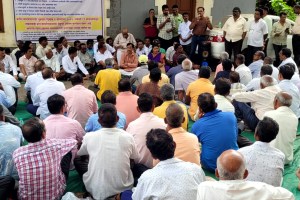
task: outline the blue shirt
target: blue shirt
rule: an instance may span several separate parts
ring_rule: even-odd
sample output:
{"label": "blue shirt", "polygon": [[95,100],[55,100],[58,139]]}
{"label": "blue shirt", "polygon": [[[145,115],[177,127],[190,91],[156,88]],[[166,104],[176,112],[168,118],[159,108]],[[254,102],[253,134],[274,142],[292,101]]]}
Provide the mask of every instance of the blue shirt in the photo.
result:
{"label": "blue shirt", "polygon": [[10,101],[7,97],[7,96],[4,91],[0,90],[0,103],[2,104],[7,108],[9,108],[11,106],[11,102]]}
{"label": "blue shirt", "polygon": [[18,180],[18,174],[13,162],[12,153],[18,148],[19,148],[23,140],[21,129],[17,126],[7,123],[0,121],[0,139],[1,137],[0,144],[0,176],[2,176],[9,175]]}
{"label": "blue shirt", "polygon": [[216,109],[216,110],[204,114],[204,116],[195,122],[192,127],[191,132],[197,136],[199,141],[202,145],[202,150],[200,160],[201,158],[201,165],[206,169],[213,171],[216,169],[216,163],[217,159],[223,151],[230,149],[238,150],[237,137],[238,131],[236,118],[234,114],[230,112],[223,112]]}
{"label": "blue shirt", "polygon": [[167,73],[167,75],[170,79],[170,83],[175,87],[175,76],[179,73],[183,71],[182,66],[183,65],[179,65],[175,67],[173,67],[170,69],[169,70]]}
{"label": "blue shirt", "polygon": [[[97,113],[92,115],[91,115],[88,120],[85,127],[85,131],[88,132],[93,132],[98,130],[102,128],[99,122],[98,123],[98,118],[99,118]],[[124,128],[126,124],[126,117],[123,113],[119,112],[117,112],[118,118],[119,116],[119,121],[117,123],[117,128],[124,129]]]}
{"label": "blue shirt", "polygon": [[251,72],[252,76],[252,78],[256,78],[260,77],[260,74],[261,68],[263,65],[263,60],[258,60],[253,62],[248,66]]}

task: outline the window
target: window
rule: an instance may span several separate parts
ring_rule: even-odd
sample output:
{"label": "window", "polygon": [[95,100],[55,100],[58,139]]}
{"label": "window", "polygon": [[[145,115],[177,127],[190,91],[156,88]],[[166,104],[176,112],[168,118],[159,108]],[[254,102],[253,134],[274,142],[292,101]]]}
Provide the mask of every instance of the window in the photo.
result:
{"label": "window", "polygon": [[4,32],[4,22],[3,11],[3,7],[2,0],[0,0],[0,32]]}

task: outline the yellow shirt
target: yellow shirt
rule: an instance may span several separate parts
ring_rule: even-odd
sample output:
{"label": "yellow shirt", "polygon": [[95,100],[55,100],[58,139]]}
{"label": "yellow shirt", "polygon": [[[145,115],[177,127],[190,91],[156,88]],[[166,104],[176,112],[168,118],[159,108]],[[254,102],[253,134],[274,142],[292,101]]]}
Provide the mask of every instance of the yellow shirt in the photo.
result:
{"label": "yellow shirt", "polygon": [[[161,75],[161,79],[158,83],[159,88],[160,87],[167,83],[170,83],[169,77],[165,74],[162,73]],[[147,75],[142,78],[142,83],[145,83],[150,82],[150,78],[149,77],[150,75],[149,74]]]}
{"label": "yellow shirt", "polygon": [[[163,104],[162,105],[155,108],[153,112],[153,114],[159,117],[164,119],[166,116],[166,110],[170,104],[175,103],[177,103],[175,100],[170,100],[172,101],[167,101],[163,102]],[[178,103],[181,106],[184,112],[184,116],[185,120],[182,124],[181,127],[185,129],[186,131],[188,128],[188,120],[189,120],[188,118],[187,109],[185,105],[181,103]]]}
{"label": "yellow shirt", "polygon": [[101,95],[105,92],[103,91],[109,90],[113,91],[117,96],[118,92],[118,83],[121,78],[121,74],[118,70],[112,69],[106,69],[104,70],[100,70],[97,75],[94,83],[99,86],[100,89],[99,90],[97,93],[97,97],[100,101],[101,97]]}
{"label": "yellow shirt", "polygon": [[198,97],[200,94],[205,93],[209,93],[213,95],[214,95],[214,86],[210,81],[209,79],[203,78],[199,78],[199,79],[193,82],[188,86],[186,95],[190,97],[191,99],[190,107],[189,110],[189,114],[192,119],[193,119],[198,107],[198,102],[197,104]]}

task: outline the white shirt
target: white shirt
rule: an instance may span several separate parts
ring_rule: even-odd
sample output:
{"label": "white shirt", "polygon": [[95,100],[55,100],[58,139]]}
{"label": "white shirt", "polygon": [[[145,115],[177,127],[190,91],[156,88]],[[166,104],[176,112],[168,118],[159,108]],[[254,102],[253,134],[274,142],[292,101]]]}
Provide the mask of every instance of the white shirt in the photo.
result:
{"label": "white shirt", "polygon": [[128,133],[132,134],[133,137],[135,141],[139,155],[135,160],[135,163],[139,163],[151,168],[153,167],[153,158],[149,150],[146,145],[146,136],[148,132],[152,129],[166,129],[166,125],[164,122],[164,120],[156,116],[151,112],[146,112],[148,113],[142,113],[139,118],[138,118],[130,123],[129,124],[126,130]]}
{"label": "white shirt", "polygon": [[198,185],[205,180],[205,175],[202,169],[198,165],[189,162],[185,162],[181,160],[176,158],[172,158],[164,161],[160,161],[155,167],[144,172],[139,179],[137,186],[134,191],[132,197],[133,200],[159,199],[174,200],[180,199],[189,200],[195,200],[196,198]]}
{"label": "white shirt", "polygon": [[274,67],[273,63],[272,65],[269,66],[271,66],[273,70],[271,75],[277,82],[278,80],[279,71],[277,67]]}
{"label": "white shirt", "polygon": [[102,128],[100,130],[86,134],[83,139],[82,145],[77,154],[81,156],[84,155],[89,155],[88,171],[83,176],[83,181],[88,192],[90,192],[95,199],[105,199],[110,196],[115,195],[124,191],[132,188],[134,180],[130,166],[130,159],[135,159],[138,155],[133,136],[121,129],[115,128]]}
{"label": "white shirt", "polygon": [[272,27],[273,23],[271,18],[269,17],[271,16],[266,15],[263,19],[266,23],[268,31],[268,39],[270,36],[272,31]]}
{"label": "white shirt", "polygon": [[253,46],[256,47],[262,47],[264,42],[264,35],[267,34],[268,34],[268,30],[266,22],[262,19],[259,19],[256,23],[255,20],[251,21],[250,23],[248,37],[247,45]]}
{"label": "white shirt", "polygon": [[272,186],[265,183],[260,182],[256,182],[241,180],[224,180],[219,181],[209,181],[203,182],[198,186],[197,200],[256,200],[294,200],[295,198],[293,194],[285,188],[277,187]]}
{"label": "white shirt", "polygon": [[228,18],[223,27],[223,31],[227,32],[226,33],[225,39],[230,42],[236,42],[242,39],[242,36],[244,32],[247,32],[246,22],[245,17],[244,19],[241,15],[239,18],[235,20],[233,16],[232,16]]}
{"label": "white shirt", "polygon": [[182,90],[186,92],[188,85],[192,82],[196,81],[198,78],[199,70],[190,70],[188,71],[183,71],[175,75],[175,91]]}
{"label": "white shirt", "polygon": [[233,112],[233,113],[235,112],[235,108],[234,107],[230,101],[230,100],[223,96],[218,94],[217,94],[213,97],[215,98],[215,102],[216,102],[218,106],[217,105],[217,109],[221,110],[223,112]]}
{"label": "white shirt", "polygon": [[2,84],[4,91],[7,96],[8,100],[10,101],[12,105],[15,104],[16,100],[16,96],[14,88],[19,88],[21,85],[14,77],[9,74],[5,73],[4,74],[1,70],[0,73],[0,83]]}
{"label": "white shirt", "polygon": [[137,48],[136,50],[136,54],[138,58],[140,55],[144,55],[148,56],[149,52],[148,53],[148,48],[143,47],[142,49]]}
{"label": "white shirt", "polygon": [[48,60],[47,56],[44,56],[42,59],[45,63],[47,67],[49,67],[55,72],[60,72],[60,65],[58,57],[55,55],[54,55],[49,59]]}
{"label": "white shirt", "polygon": [[246,86],[246,91],[250,91],[259,90],[260,88],[260,77],[258,78],[253,78]]}
{"label": "white shirt", "polygon": [[170,61],[173,61],[173,55],[174,55],[176,51],[175,52],[174,46],[170,46],[166,51],[166,59]]}
{"label": "white shirt", "polygon": [[285,80],[281,80],[278,85],[280,87],[282,91],[284,91],[288,93],[292,96],[292,106],[291,104],[290,108],[294,113],[297,117],[298,118],[300,118],[300,95],[298,87],[290,80],[286,80],[285,78]]}
{"label": "white shirt", "polygon": [[239,73],[240,79],[240,83],[245,84],[243,85],[247,85],[252,79],[252,75],[250,69],[244,64],[240,65],[234,70],[238,73]]}
{"label": "white shirt", "polygon": [[78,68],[80,69],[83,74],[87,75],[88,73],[88,72],[84,66],[83,65],[78,56],[76,56],[73,60],[73,62],[71,59],[69,55],[67,55],[63,57],[62,61],[63,69],[64,69],[66,73],[73,74],[77,72]]}
{"label": "white shirt", "polygon": [[[106,49],[112,54],[116,51],[114,47],[112,47],[108,44],[105,43]],[[95,56],[98,51],[98,44],[100,43],[96,42],[93,46],[93,47],[94,54]]]}
{"label": "white shirt", "polygon": [[94,54],[95,59],[97,63],[100,61],[106,62],[104,61],[108,58],[113,58],[113,57],[110,51],[108,50],[106,50],[103,54],[98,51]]}
{"label": "white shirt", "polygon": [[240,102],[251,103],[251,107],[255,112],[256,115],[259,120],[262,120],[263,118],[264,113],[268,111],[273,110],[273,104],[274,98],[277,93],[281,91],[281,89],[276,85],[272,86],[270,86],[263,89],[256,90],[251,92],[245,92],[237,93],[232,96],[233,99]]}
{"label": "white shirt", "polygon": [[32,100],[35,93],[35,89],[36,91],[37,86],[44,82],[44,79],[43,79],[41,71],[38,72],[27,77],[26,82],[24,88],[27,91],[31,91],[31,99],[32,97]]}
{"label": "white shirt", "polygon": [[295,141],[298,125],[298,119],[291,109],[285,106],[281,106],[275,110],[266,112],[265,115],[271,118],[276,121],[279,125],[279,132],[275,139],[270,143],[271,146],[276,148],[282,151],[285,155],[285,164],[289,164],[293,159],[293,153],[294,139]]}
{"label": "white shirt", "polygon": [[56,80],[52,78],[48,78],[50,79],[43,80],[45,81],[38,86],[37,87],[32,100],[34,105],[37,106],[39,106],[37,110],[36,115],[40,115],[40,117],[42,120],[49,116],[50,114],[49,109],[48,111],[47,101],[49,97],[55,94],[59,94],[62,95],[62,93],[65,89],[65,87],[63,83]]}
{"label": "white shirt", "polygon": [[51,48],[51,47],[47,45],[45,48],[39,44],[36,49],[36,53],[35,51],[37,57],[40,59],[44,57],[45,55],[45,49],[47,48]]}
{"label": "white shirt", "polygon": [[4,59],[0,60],[0,62],[3,62],[4,64],[5,69],[5,73],[11,73],[9,72],[13,71],[13,74],[14,76],[18,74],[17,70],[17,66],[16,65],[13,61],[11,57],[7,55],[5,55]]}
{"label": "white shirt", "polygon": [[290,63],[294,64],[295,68],[295,72],[299,74],[299,70],[296,63],[295,62],[292,57],[289,57],[287,58],[281,62],[281,63],[278,67],[278,69],[282,66],[288,63]]}
{"label": "white shirt", "polygon": [[56,55],[59,61],[60,65],[62,65],[62,58],[67,55],[69,55],[63,50],[62,49],[60,53],[56,51],[58,50],[54,49],[52,51],[54,55]]}
{"label": "white shirt", "polygon": [[275,148],[271,147],[269,143],[262,142],[257,140],[256,142],[249,146],[241,148],[238,151],[243,154],[246,162],[246,167],[249,173],[246,180],[263,182],[277,187],[281,186],[283,176],[284,166],[284,161],[285,157],[283,153],[279,150]]}
{"label": "white shirt", "polygon": [[[189,29],[189,27],[191,23],[191,21],[186,21],[188,22],[183,22],[179,24],[178,30],[178,34],[182,36],[181,37],[184,39],[187,39],[191,34],[192,36],[192,30]],[[192,39],[191,37],[188,41],[184,42],[180,39],[179,40],[181,45],[187,45],[191,43]]]}

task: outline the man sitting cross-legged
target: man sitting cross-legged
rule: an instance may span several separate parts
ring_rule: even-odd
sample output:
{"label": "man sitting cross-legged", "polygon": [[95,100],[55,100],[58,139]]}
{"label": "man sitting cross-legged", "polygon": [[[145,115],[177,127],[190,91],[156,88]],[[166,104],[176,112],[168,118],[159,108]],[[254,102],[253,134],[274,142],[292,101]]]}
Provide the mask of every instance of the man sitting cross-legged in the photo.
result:
{"label": "man sitting cross-legged", "polygon": [[79,158],[74,160],[75,166],[80,175],[83,175],[83,182],[88,192],[96,199],[106,199],[115,195],[125,190],[131,189],[134,181],[132,172],[130,166],[131,159],[137,159],[138,154],[133,136],[123,130],[115,127],[118,120],[117,111],[114,105],[109,103],[105,103],[100,108],[98,112],[99,118],[99,122],[103,128],[95,132],[88,133],[84,137],[82,145],[78,152],[79,156],[89,155],[88,167],[86,164],[86,160],[83,161]]}

